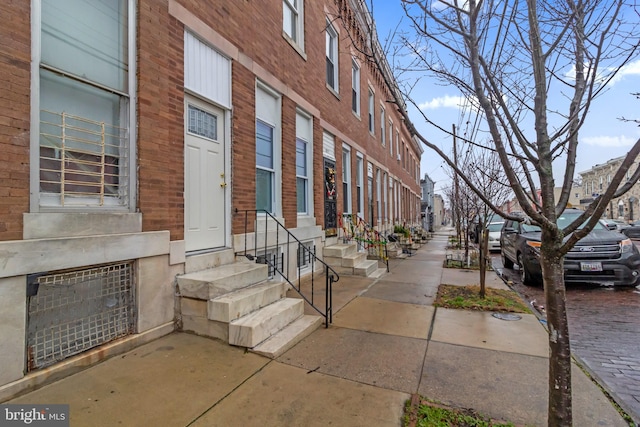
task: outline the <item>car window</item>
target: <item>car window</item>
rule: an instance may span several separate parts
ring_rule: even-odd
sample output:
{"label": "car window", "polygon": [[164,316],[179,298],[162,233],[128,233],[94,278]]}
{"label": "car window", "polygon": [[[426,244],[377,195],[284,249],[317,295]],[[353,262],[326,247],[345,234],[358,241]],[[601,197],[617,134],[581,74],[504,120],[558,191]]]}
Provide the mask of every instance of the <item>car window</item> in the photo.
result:
{"label": "car window", "polygon": [[523,232],[540,232],[541,230],[541,228],[539,226],[522,223],[521,225],[522,231]]}
{"label": "car window", "polygon": [[[581,212],[564,212],[557,220],[558,227],[562,229],[566,227],[570,224],[582,214]],[[599,220],[593,229],[598,230],[607,229]],[[584,223],[579,227],[577,228],[582,228],[584,225]]]}
{"label": "car window", "polygon": [[501,230],[503,224],[501,223],[490,223],[487,228],[489,232],[497,232]]}

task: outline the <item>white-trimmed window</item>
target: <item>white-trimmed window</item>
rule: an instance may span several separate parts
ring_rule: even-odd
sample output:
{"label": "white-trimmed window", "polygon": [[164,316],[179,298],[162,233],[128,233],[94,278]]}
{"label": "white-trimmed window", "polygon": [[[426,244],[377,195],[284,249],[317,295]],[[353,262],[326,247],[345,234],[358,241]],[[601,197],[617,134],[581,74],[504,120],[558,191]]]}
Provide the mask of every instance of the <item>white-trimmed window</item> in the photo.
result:
{"label": "white-trimmed window", "polygon": [[381,188],[381,173],[380,169],[376,169],[376,197],[377,215],[377,219],[378,223],[380,223],[382,219],[382,211]]}
{"label": "white-trimmed window", "polygon": [[332,24],[327,19],[326,24],[326,82],[328,86],[336,92],[339,92],[338,71],[339,64],[338,63],[338,34]]}
{"label": "white-trimmed window", "polygon": [[360,68],[355,58],[352,58],[352,110],[356,115],[360,116]]}
{"label": "white-trimmed window", "polygon": [[135,206],[134,178],[131,173],[135,164],[135,128],[129,125],[135,121],[135,107],[130,96],[135,89],[135,4],[126,0],[97,0],[90,2],[79,0],[37,0],[33,2],[33,32],[36,46],[33,50],[32,77],[38,80],[39,93],[32,98],[32,137],[33,151],[39,157],[39,163],[33,163],[35,180],[33,207],[58,208],[66,207],[101,208],[127,208]]}
{"label": "white-trimmed window", "polygon": [[[399,129],[397,128],[396,127],[395,140],[396,150],[397,152],[400,142]],[[391,151],[391,155],[393,159],[394,154],[392,149]]]}
{"label": "white-trimmed window", "polygon": [[393,122],[390,118],[389,120],[389,143],[391,156],[393,156]]}
{"label": "white-trimmed window", "polygon": [[304,51],[304,0],[283,0],[283,32],[297,45]]}
{"label": "white-trimmed window", "polygon": [[276,93],[259,82],[256,87],[256,144],[255,148],[256,156],[256,209],[262,209],[274,215],[279,214],[280,187],[281,177],[281,138],[280,117],[281,112],[280,105],[280,96]]}
{"label": "white-trimmed window", "polygon": [[311,192],[312,172],[312,121],[311,117],[297,110],[296,117],[296,189],[297,211],[298,215],[311,215],[313,212]]}
{"label": "white-trimmed window", "polygon": [[383,178],[382,182],[383,188],[383,205],[382,209],[383,215],[387,218],[384,218],[384,222],[388,222],[389,221],[388,212],[388,199],[389,195],[388,190],[388,176],[386,172],[383,172]]}
{"label": "white-trimmed window", "polygon": [[370,88],[368,94],[368,120],[369,132],[375,136],[374,119],[375,113],[375,106],[374,108],[375,102],[375,97],[373,92]]}
{"label": "white-trimmed window", "polygon": [[342,175],[343,187],[342,191],[343,197],[343,209],[344,213],[352,213],[351,202],[351,152],[348,146],[344,145],[342,153]]}
{"label": "white-trimmed window", "polygon": [[380,118],[381,138],[381,142],[382,146],[386,146],[386,132],[385,125],[386,127],[385,114],[385,110],[383,106],[381,104],[380,111]]}
{"label": "white-trimmed window", "polygon": [[364,163],[363,155],[357,152],[356,157],[356,201],[358,213],[359,217],[363,217],[364,213],[363,185],[363,181],[364,169],[363,171]]}
{"label": "white-trimmed window", "polygon": [[298,245],[297,252],[297,267],[301,272],[306,270],[310,268],[313,262],[315,254],[315,250],[314,241],[304,242]]}

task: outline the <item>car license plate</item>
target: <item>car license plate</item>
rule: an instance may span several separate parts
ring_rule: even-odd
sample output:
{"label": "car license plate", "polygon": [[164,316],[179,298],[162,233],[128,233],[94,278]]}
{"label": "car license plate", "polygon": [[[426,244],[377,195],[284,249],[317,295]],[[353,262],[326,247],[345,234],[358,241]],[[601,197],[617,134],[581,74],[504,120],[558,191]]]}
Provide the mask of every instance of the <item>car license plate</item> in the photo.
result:
{"label": "car license plate", "polygon": [[598,272],[602,271],[602,266],[601,262],[581,262],[581,271],[590,272]]}

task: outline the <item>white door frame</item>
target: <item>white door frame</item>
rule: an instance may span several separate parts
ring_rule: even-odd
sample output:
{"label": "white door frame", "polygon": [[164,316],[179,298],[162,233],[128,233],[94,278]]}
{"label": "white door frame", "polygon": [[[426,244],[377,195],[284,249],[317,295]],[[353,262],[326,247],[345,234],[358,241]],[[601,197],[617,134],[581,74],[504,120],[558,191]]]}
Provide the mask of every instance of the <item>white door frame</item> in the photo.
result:
{"label": "white door frame", "polygon": [[[185,116],[183,120],[185,120],[185,128],[184,132],[185,138],[187,133],[186,122],[186,111],[189,100],[196,104],[202,104],[209,105],[224,112],[222,120],[224,136],[223,147],[223,158],[224,182],[226,182],[226,187],[224,193],[225,208],[223,214],[224,235],[223,240],[219,245],[209,248],[205,248],[187,252],[204,252],[226,248],[230,248],[232,240],[231,235],[232,218],[231,211],[231,196],[232,178],[230,165],[231,163],[231,116],[229,109],[215,102],[210,101],[188,91],[185,91],[184,104]],[[185,199],[184,217],[186,226],[186,212],[187,207]],[[186,147],[186,141],[183,144],[183,151]],[[186,166],[185,167],[185,186],[186,184]],[[211,185],[220,185],[216,182]],[[186,227],[185,228],[185,241],[186,239]],[[186,165],[186,158],[183,159]]]}

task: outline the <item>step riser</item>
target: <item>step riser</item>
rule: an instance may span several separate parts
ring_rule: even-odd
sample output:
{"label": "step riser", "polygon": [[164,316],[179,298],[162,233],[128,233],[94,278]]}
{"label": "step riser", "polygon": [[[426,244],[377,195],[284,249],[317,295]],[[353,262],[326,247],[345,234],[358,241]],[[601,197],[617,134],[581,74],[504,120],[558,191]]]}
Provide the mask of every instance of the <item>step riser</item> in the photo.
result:
{"label": "step riser", "polygon": [[241,346],[250,348],[254,347],[274,334],[304,314],[304,304],[303,300],[286,299],[281,305],[281,302],[275,303],[261,310],[229,324],[229,343],[233,345]]}
{"label": "step riser", "polygon": [[209,274],[204,274],[204,272],[181,276],[177,277],[177,282],[181,295],[193,298],[209,300],[262,281],[268,279],[268,269],[267,265],[255,264],[250,264],[249,269],[245,263],[237,263],[231,265],[235,267],[226,267],[218,269],[208,270]]}
{"label": "step riser", "polygon": [[252,287],[208,301],[208,318],[211,320],[219,321],[228,323],[239,318],[264,307],[285,297],[286,292],[284,283],[275,283],[262,286]]}
{"label": "step riser", "polygon": [[230,250],[225,250],[196,255],[187,256],[185,264],[185,273],[191,273],[217,267],[222,265],[234,263],[235,257],[234,250],[228,249]]}
{"label": "step riser", "polygon": [[349,244],[347,245],[340,244],[332,246],[325,246],[323,249],[323,257],[331,257],[342,258],[349,255],[353,254],[357,252],[357,244]]}
{"label": "step riser", "polygon": [[355,267],[353,270],[355,275],[367,277],[374,273],[377,269],[378,265],[377,261],[371,260],[360,265]]}
{"label": "step riser", "polygon": [[308,336],[322,325],[322,316],[304,315],[286,327],[277,334],[252,349],[252,352],[274,359],[278,357]]}
{"label": "step riser", "polygon": [[342,258],[341,265],[344,267],[354,267],[361,263],[367,259],[367,254],[365,253],[362,252]]}

